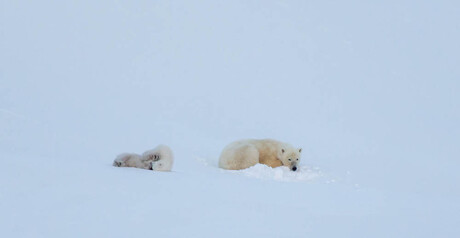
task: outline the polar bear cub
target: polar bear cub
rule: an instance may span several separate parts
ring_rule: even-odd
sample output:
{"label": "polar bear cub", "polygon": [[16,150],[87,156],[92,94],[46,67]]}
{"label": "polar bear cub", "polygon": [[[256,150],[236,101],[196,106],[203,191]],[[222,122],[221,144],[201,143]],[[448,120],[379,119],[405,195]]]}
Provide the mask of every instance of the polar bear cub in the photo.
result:
{"label": "polar bear cub", "polygon": [[149,150],[143,153],[142,157],[145,161],[149,161],[151,170],[160,171],[171,171],[173,164],[173,154],[171,149],[167,146],[163,145],[158,145],[155,149],[151,150]]}
{"label": "polar bear cub", "polygon": [[141,156],[137,154],[133,153],[124,153],[117,156],[113,163],[113,166],[120,167],[132,167],[139,168],[148,169],[149,165],[143,161]]}
{"label": "polar bear cub", "polygon": [[232,143],[225,147],[221,154],[219,161],[219,167],[224,169],[235,170],[246,169],[259,163],[267,165],[271,167],[287,166],[291,171],[296,171],[300,162],[301,148],[295,148],[288,144],[270,139],[257,140],[253,139],[249,139],[247,140],[240,140]]}
{"label": "polar bear cub", "polygon": [[114,161],[113,165],[117,167],[132,167],[151,170],[160,171],[171,171],[173,163],[173,154],[171,150],[168,146],[160,145],[155,148],[147,151],[140,155],[133,153],[125,153],[118,155]]}

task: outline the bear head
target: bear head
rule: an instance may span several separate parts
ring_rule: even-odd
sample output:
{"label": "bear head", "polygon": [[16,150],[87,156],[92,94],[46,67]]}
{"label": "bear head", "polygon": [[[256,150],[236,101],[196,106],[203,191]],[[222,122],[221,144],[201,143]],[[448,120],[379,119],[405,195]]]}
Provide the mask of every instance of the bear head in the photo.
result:
{"label": "bear head", "polygon": [[298,169],[298,165],[300,162],[301,153],[302,149],[300,148],[294,148],[289,146],[285,146],[279,151],[279,155],[278,157],[281,161],[283,165],[288,167],[289,169],[293,171],[297,171]]}

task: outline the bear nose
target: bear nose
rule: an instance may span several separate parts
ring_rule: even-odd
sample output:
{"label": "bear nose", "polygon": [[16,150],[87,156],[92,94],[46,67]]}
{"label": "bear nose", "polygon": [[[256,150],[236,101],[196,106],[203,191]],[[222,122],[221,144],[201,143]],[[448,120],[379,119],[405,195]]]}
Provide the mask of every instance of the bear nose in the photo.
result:
{"label": "bear nose", "polygon": [[292,170],[295,171],[297,170],[297,167],[293,167]]}

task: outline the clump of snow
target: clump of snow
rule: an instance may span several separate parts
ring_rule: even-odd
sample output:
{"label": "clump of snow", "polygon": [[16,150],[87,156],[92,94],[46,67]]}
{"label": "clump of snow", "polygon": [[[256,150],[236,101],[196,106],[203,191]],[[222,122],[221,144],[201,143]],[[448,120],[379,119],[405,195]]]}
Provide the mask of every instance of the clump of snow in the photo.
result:
{"label": "clump of snow", "polygon": [[235,172],[240,173],[246,176],[261,179],[267,180],[284,181],[292,182],[293,181],[310,181],[318,178],[322,176],[321,171],[317,168],[313,168],[306,166],[301,166],[298,171],[292,171],[288,168],[284,166],[273,168],[263,164],[256,164],[256,165],[246,169]]}

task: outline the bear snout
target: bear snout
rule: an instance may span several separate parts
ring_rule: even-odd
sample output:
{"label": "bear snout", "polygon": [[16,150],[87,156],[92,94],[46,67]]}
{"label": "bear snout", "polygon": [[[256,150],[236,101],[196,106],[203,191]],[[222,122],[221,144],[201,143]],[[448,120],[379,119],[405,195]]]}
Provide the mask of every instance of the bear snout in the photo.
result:
{"label": "bear snout", "polygon": [[298,168],[294,166],[292,169],[292,171],[296,171],[297,169]]}

